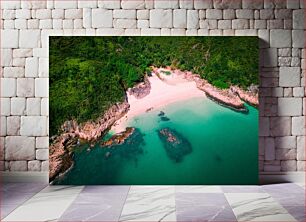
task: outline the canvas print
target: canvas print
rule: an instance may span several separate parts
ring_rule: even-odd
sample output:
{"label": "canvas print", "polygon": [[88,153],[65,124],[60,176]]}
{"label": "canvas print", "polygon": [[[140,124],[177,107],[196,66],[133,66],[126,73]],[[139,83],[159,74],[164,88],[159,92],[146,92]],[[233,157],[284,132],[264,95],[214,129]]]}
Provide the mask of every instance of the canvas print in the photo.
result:
{"label": "canvas print", "polygon": [[258,37],[71,37],[63,37],[55,36],[50,38],[50,124],[50,169],[49,176],[51,184],[96,185],[197,185],[222,184],[256,184],[258,180],[258,89],[259,82],[258,69]]}

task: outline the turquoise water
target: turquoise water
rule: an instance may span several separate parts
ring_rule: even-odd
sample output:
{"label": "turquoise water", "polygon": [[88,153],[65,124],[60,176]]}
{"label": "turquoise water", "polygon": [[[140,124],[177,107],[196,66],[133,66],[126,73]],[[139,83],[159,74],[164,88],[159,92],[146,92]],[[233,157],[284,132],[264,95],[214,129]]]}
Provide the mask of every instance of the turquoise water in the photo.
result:
{"label": "turquoise water", "polygon": [[[101,148],[98,143],[91,152],[87,151],[88,145],[76,148],[74,157],[75,163],[72,169],[60,180],[54,183],[59,184],[128,184],[172,185],[222,184],[256,184],[258,179],[258,110],[248,105],[249,113],[245,114],[237,112],[219,105],[206,98],[194,98],[192,99],[171,104],[136,117],[130,121],[127,125],[138,128],[136,132],[125,144],[110,148]],[[192,147],[192,152],[184,156],[182,162],[176,162],[169,158],[161,140],[158,136],[157,130],[165,127],[174,129],[188,140]],[[161,121],[160,111],[164,112],[169,121]]]}

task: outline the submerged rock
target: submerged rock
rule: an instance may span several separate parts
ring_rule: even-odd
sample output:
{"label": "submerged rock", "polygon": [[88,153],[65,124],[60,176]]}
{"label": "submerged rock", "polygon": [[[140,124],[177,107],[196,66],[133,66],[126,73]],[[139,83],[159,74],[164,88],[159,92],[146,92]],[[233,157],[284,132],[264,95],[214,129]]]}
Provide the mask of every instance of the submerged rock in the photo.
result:
{"label": "submerged rock", "polygon": [[134,133],[135,129],[136,128],[131,127],[127,127],[126,130],[120,133],[114,135],[110,138],[107,140],[102,142],[101,145],[103,147],[107,147],[124,143],[126,139]]}
{"label": "submerged rock", "polygon": [[170,121],[170,118],[163,116],[159,118],[163,121]]}
{"label": "submerged rock", "polygon": [[182,135],[175,130],[167,127],[162,129],[158,130],[158,135],[162,142],[167,154],[169,158],[176,162],[180,162],[183,160],[184,156],[192,152],[192,147],[189,141]]}
{"label": "submerged rock", "polygon": [[157,115],[160,116],[164,116],[166,114],[162,111],[159,111],[161,112]]}

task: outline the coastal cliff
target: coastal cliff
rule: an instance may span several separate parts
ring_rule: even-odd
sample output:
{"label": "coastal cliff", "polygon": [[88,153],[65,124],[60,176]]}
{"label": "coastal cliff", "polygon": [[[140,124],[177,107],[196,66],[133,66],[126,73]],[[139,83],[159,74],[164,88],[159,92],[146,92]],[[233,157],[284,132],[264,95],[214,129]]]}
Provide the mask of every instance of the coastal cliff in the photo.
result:
{"label": "coastal cliff", "polygon": [[77,144],[80,139],[87,142],[93,142],[95,141],[105,134],[105,133],[116,121],[122,117],[127,113],[129,109],[129,105],[127,101],[122,103],[118,103],[112,106],[107,110],[102,117],[95,121],[89,121],[82,124],[78,124],[75,120],[67,121],[61,126],[62,134],[54,139],[50,146],[50,155],[49,157],[50,161],[49,168],[50,172],[49,176],[51,182],[53,180],[58,176],[59,176],[67,171],[71,167],[73,163],[72,154],[72,147]]}

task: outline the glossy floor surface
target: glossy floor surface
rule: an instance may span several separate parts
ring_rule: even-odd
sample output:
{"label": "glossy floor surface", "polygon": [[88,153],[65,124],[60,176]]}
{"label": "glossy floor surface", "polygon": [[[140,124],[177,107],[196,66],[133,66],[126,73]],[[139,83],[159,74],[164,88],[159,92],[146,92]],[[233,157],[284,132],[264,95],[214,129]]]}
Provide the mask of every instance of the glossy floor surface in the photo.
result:
{"label": "glossy floor surface", "polygon": [[258,186],[50,186],[46,184],[32,183],[7,183],[1,185],[1,221],[126,221],[140,221],[144,222],[163,221],[274,221],[305,221],[305,184],[288,183]]}

